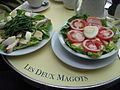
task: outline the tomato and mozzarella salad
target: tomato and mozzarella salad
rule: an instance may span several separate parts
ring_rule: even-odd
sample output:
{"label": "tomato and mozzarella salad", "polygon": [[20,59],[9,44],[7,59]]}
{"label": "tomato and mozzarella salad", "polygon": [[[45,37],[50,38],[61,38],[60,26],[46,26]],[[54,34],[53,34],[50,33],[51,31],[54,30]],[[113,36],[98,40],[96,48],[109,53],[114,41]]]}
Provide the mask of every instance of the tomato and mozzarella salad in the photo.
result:
{"label": "tomato and mozzarella salad", "polygon": [[81,16],[79,15],[75,15],[77,16],[74,16],[68,20],[68,22],[64,25],[60,31],[60,32],[62,35],[67,46],[71,48],[73,50],[78,53],[81,53],[89,56],[92,57],[96,58],[101,56],[102,55],[110,52],[115,49],[117,49],[117,45],[116,44],[118,40],[120,37],[120,35],[115,33],[117,32],[117,28],[114,26],[109,27],[111,26],[109,26],[106,19],[100,19],[96,17],[92,16],[85,15]]}

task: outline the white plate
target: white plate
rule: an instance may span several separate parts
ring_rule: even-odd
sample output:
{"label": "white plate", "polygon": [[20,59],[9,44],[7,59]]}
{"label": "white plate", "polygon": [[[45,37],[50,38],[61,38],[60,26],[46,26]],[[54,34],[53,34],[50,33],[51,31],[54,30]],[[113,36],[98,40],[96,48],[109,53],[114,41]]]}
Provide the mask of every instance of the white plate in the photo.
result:
{"label": "white plate", "polygon": [[[50,35],[51,36],[47,39],[44,39],[37,44],[33,46],[28,47],[23,49],[17,50],[10,53],[6,53],[1,50],[0,49],[0,54],[1,54],[9,56],[17,56],[27,54],[37,50],[41,48],[46,44],[47,44],[50,39],[51,39],[53,32],[53,27],[52,25],[49,31]],[[33,15],[38,15],[35,13],[33,13]]]}
{"label": "white plate", "polygon": [[49,0],[43,0],[49,3],[47,4],[49,5],[38,7],[40,8],[31,8],[28,2],[27,1],[22,5],[22,9],[27,11],[38,12],[48,9],[50,7],[50,3]]}
{"label": "white plate", "polygon": [[53,36],[51,41],[52,47],[53,50],[56,56],[63,62],[73,67],[81,69],[96,69],[104,67],[110,64],[114,61],[115,61],[117,56],[116,57],[116,53],[114,56],[107,58],[109,59],[99,60],[95,60],[97,61],[91,60],[85,60],[70,53],[62,47],[61,43],[59,42],[58,35],[59,31],[56,31]]}
{"label": "white plate", "polygon": [[[61,44],[66,50],[75,55],[81,58],[83,58],[87,60],[102,60],[106,58],[106,59],[111,56],[118,53],[118,49],[116,50],[112,50],[112,51],[97,58],[93,58],[87,55],[86,55],[79,53],[76,52],[67,46],[64,40],[64,38],[62,34],[60,32],[61,28],[68,23],[66,22],[58,29],[59,31],[59,35],[58,33],[59,40]],[[120,39],[117,43],[118,48],[120,45]],[[107,22],[109,26],[111,26],[113,25],[109,22]]]}

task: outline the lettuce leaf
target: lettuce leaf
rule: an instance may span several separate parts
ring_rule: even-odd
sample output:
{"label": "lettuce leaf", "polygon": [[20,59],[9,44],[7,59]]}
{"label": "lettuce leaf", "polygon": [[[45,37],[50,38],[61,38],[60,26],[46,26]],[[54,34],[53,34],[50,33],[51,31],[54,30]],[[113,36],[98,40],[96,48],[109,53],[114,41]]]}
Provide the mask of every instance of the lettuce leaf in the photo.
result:
{"label": "lettuce leaf", "polygon": [[81,15],[77,14],[76,15],[72,17],[69,19],[68,18],[68,22],[70,22],[74,20],[75,19],[81,19],[85,20],[91,15],[85,14]]}
{"label": "lettuce leaf", "polygon": [[45,16],[43,15],[36,15],[33,17],[35,21],[37,21],[40,20],[38,21],[45,19]]}
{"label": "lettuce leaf", "polygon": [[102,21],[102,26],[107,27],[108,27],[107,23],[107,19],[100,19],[101,23]]}
{"label": "lettuce leaf", "polygon": [[120,38],[120,34],[117,34],[113,36],[111,40],[115,43],[117,43]]}
{"label": "lettuce leaf", "polygon": [[64,25],[60,31],[60,33],[64,36],[62,37],[66,38],[67,32],[70,31],[70,27],[69,24],[65,24],[67,25]]}
{"label": "lettuce leaf", "polygon": [[6,51],[5,50],[6,46],[4,44],[0,44],[0,50]]}
{"label": "lettuce leaf", "polygon": [[93,58],[97,58],[101,56],[102,56],[103,52],[96,53],[88,52],[87,51],[87,55]]}
{"label": "lettuce leaf", "polygon": [[114,48],[116,50],[118,48],[116,44],[117,43],[115,43],[112,41],[111,40],[107,46],[106,45],[104,50],[103,53],[104,54],[111,52]]}
{"label": "lettuce leaf", "polygon": [[50,37],[50,35],[49,31],[52,25],[52,23],[50,22],[46,22],[48,23],[44,23],[38,26],[37,29],[37,30],[42,32],[43,34],[43,39],[46,39]]}
{"label": "lettuce leaf", "polygon": [[39,43],[41,41],[37,39],[38,38],[32,37],[30,41],[30,42],[27,43],[27,44],[20,46],[18,46],[14,47],[13,51],[26,48],[27,47],[33,46]]}

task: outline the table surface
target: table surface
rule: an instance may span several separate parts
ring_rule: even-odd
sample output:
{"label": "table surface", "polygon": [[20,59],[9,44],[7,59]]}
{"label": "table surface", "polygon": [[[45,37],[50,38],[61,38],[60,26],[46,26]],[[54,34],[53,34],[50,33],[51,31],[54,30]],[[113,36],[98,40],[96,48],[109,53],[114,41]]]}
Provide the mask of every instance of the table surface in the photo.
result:
{"label": "table surface", "polygon": [[[120,70],[119,72],[118,66],[120,65],[120,61],[117,59],[115,62],[108,66],[100,69],[94,70],[85,70],[73,68],[72,67],[67,65],[63,63],[56,57],[51,48],[50,41],[48,44],[43,47],[43,48],[36,51],[30,54],[25,55],[21,56],[13,57],[5,57],[8,59],[7,61],[12,68],[14,69],[19,73],[25,77],[37,82],[41,83],[41,82],[48,85],[52,84],[53,85],[62,87],[63,86],[72,87],[87,86],[96,84],[105,82],[113,79],[114,78],[118,77],[120,74]],[[65,9],[62,3],[59,3],[51,2],[51,7],[46,10],[42,12],[39,13],[42,14],[43,14],[52,20],[54,28],[54,31],[57,30],[60,26],[62,24],[67,20],[74,15],[75,15],[75,13],[74,11]],[[70,77],[79,77],[83,76],[87,78],[87,81],[79,82],[72,82],[60,81],[56,79],[56,78],[61,75],[61,76]],[[40,70],[43,74],[43,71],[45,75],[45,73],[49,73],[50,76],[51,74],[51,77],[47,77],[40,75],[36,75],[33,69]],[[25,68],[28,67],[29,67],[29,69]],[[50,63],[45,63],[48,62]]]}
{"label": "table surface", "polygon": [[[51,88],[45,86],[41,86],[41,88],[37,88],[31,85],[24,81],[24,77],[23,77],[11,68],[9,66],[2,58],[0,54],[0,90],[9,90],[7,89],[12,90],[20,90],[24,89],[25,90],[30,90],[28,89],[32,90],[56,90],[52,88],[53,89],[49,89]],[[106,88],[98,89],[99,88],[93,89],[87,89],[90,90],[120,90],[120,80],[118,83]],[[8,76],[9,73],[9,78]],[[7,88],[6,86],[7,84]]]}

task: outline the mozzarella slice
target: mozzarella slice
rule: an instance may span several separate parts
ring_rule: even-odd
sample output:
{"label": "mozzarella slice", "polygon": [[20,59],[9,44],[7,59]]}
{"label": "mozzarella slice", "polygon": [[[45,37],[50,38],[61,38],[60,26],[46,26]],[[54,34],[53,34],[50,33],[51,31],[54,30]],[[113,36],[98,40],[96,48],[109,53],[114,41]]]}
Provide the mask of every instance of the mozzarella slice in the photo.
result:
{"label": "mozzarella slice", "polygon": [[86,26],[84,29],[84,35],[88,38],[93,38],[97,36],[99,30],[97,26]]}
{"label": "mozzarella slice", "polygon": [[20,47],[22,45],[23,45],[27,44],[29,41],[24,39],[20,39],[19,42]]}
{"label": "mozzarella slice", "polygon": [[43,33],[41,31],[37,31],[34,33],[34,37],[36,37],[38,39],[42,40]]}
{"label": "mozzarella slice", "polygon": [[32,15],[32,13],[30,12],[25,12],[25,15],[31,17]]}
{"label": "mozzarella slice", "polygon": [[32,34],[31,32],[27,31],[25,37],[26,40],[30,41]]}

